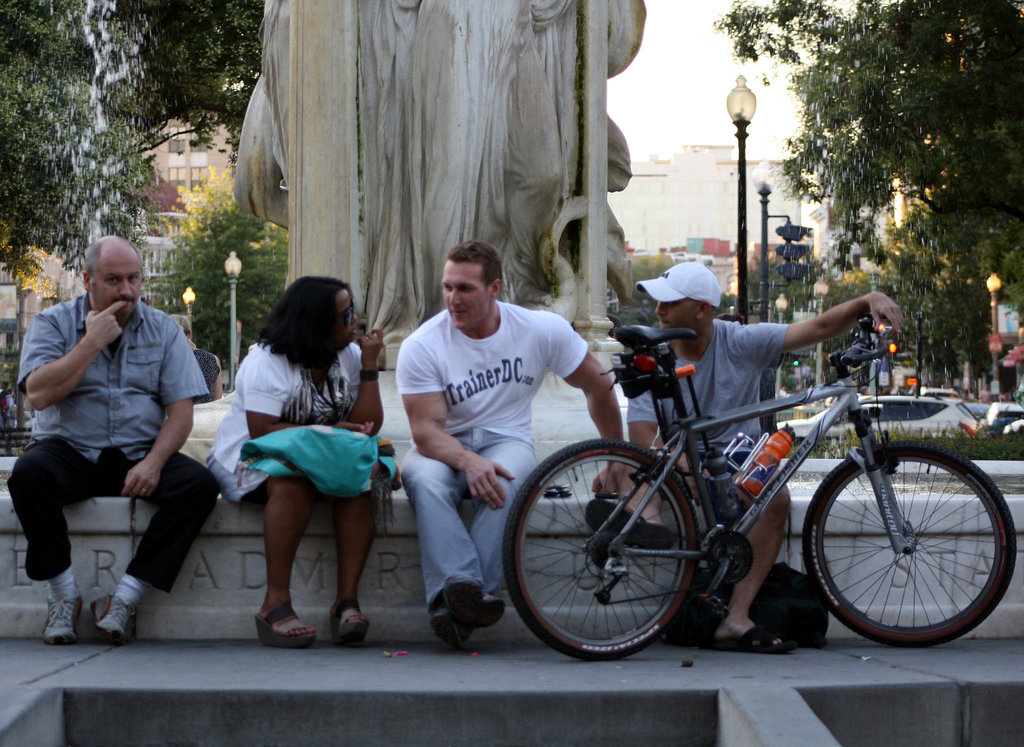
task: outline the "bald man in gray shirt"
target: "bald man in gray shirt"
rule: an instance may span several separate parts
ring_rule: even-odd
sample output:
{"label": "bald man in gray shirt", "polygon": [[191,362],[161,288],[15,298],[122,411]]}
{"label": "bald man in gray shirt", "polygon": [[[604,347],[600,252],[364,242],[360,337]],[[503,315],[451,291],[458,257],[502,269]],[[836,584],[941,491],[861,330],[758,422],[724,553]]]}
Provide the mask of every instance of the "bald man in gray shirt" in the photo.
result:
{"label": "bald man in gray shirt", "polygon": [[86,294],[38,313],[27,333],[22,352],[19,385],[38,414],[30,444],[16,463],[9,482],[11,498],[27,539],[25,570],[30,579],[47,581],[48,616],[42,639],[49,644],[68,644],[77,641],[76,625],[82,602],[71,564],[71,548],[62,507],[95,496],[118,495],[143,498],[159,506],[116,589],[92,603],[97,629],[115,645],[131,639],[136,607],[150,585],[169,592],[194,539],[212,509],[220,487],[205,467],[178,452],[192,429],[193,398],[208,393],[206,383],[179,326],[165,314],[150,308],[140,300],[141,259],[134,246],[122,238],[107,236],[88,247],[83,277]]}

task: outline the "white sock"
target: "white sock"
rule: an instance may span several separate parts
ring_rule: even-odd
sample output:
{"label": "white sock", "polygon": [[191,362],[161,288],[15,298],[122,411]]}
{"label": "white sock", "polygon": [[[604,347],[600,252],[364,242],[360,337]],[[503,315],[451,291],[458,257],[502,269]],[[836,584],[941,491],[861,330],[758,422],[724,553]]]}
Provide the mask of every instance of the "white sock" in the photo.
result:
{"label": "white sock", "polygon": [[115,591],[114,596],[134,606],[138,605],[142,597],[149,588],[149,584],[126,573],[122,578]]}
{"label": "white sock", "polygon": [[80,596],[71,565],[68,568],[56,576],[46,581],[48,589],[48,597],[51,601],[63,598],[72,599]]}

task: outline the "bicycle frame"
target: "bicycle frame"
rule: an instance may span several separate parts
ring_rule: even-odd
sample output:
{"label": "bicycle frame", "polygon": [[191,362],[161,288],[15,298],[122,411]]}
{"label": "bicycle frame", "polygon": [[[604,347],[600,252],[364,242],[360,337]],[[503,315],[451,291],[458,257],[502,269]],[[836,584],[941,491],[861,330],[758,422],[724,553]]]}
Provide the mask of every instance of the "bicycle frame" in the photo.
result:
{"label": "bicycle frame", "polygon": [[[836,382],[798,393],[729,410],[715,416],[687,415],[670,422],[663,415],[652,389],[661,433],[672,433],[662,446],[654,449],[658,457],[650,473],[649,489],[632,513],[615,543],[622,554],[700,559],[704,555],[707,538],[726,527],[718,520],[713,498],[706,480],[701,477],[699,442],[705,434],[731,424],[777,413],[795,406],[834,399],[818,423],[777,471],[761,493],[729,529],[746,536],[828,431],[845,415],[850,415],[862,448],[852,448],[849,455],[867,475],[894,551],[903,555],[912,551],[911,542],[907,539],[906,524],[897,504],[889,475],[876,460],[876,439],[868,414],[860,403],[852,377],[845,365],[839,365],[840,378]],[[685,453],[707,530],[701,550],[653,550],[626,546],[623,540]],[[672,396],[677,412],[686,412],[680,386],[675,386]],[[641,486],[635,484],[628,497],[632,497]]]}

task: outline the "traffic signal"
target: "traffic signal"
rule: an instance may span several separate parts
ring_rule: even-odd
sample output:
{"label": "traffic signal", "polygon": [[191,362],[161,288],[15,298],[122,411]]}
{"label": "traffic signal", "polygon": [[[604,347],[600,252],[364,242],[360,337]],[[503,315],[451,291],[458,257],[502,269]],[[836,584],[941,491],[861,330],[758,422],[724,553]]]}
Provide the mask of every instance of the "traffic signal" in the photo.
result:
{"label": "traffic signal", "polygon": [[786,224],[777,228],[776,233],[785,241],[784,245],[776,249],[776,254],[786,261],[776,268],[781,275],[789,280],[799,279],[805,276],[811,267],[797,261],[810,251],[810,244],[796,243],[811,235],[812,229],[804,226],[793,224],[787,219]]}
{"label": "traffic signal", "polygon": [[897,343],[893,342],[888,342],[888,350],[889,354],[894,355],[898,352],[898,347]]}

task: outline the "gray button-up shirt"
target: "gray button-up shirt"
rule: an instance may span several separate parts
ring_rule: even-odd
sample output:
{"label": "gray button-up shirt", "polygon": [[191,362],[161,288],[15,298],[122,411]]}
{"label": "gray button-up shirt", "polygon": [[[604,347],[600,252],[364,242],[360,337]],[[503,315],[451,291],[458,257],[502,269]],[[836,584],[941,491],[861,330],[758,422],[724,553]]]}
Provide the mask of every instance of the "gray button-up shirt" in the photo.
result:
{"label": "gray button-up shirt", "polygon": [[[145,458],[165,421],[165,405],[209,393],[205,381],[180,327],[167,315],[140,302],[122,333],[116,354],[105,348],[98,354],[70,394],[64,399],[38,412],[31,440],[56,436],[65,440],[88,459],[95,462],[103,448],[119,448],[131,460]],[[85,320],[89,310],[87,294],[42,311],[35,318],[26,335],[20,363],[20,388],[24,391],[25,379],[36,369],[69,353],[85,336]]]}

